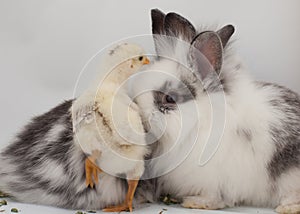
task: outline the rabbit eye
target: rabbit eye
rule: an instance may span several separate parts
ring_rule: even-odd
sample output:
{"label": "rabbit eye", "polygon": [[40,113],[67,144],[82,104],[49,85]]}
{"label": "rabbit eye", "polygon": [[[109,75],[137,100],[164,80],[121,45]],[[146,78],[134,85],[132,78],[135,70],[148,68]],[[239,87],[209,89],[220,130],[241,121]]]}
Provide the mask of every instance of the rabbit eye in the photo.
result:
{"label": "rabbit eye", "polygon": [[144,60],[143,59],[143,56],[141,56],[137,59],[140,61]]}
{"label": "rabbit eye", "polygon": [[167,95],[166,98],[167,103],[175,103],[175,101],[171,96]]}
{"label": "rabbit eye", "polygon": [[175,91],[165,93],[160,91],[154,91],[153,96],[154,94],[154,103],[157,108],[161,113],[166,114],[169,112],[177,109],[177,103],[181,102],[180,101],[180,97],[178,93],[174,92]]}
{"label": "rabbit eye", "polygon": [[175,94],[171,94],[173,95],[165,95],[163,98],[163,103],[170,104],[175,104],[176,102],[176,98]]}

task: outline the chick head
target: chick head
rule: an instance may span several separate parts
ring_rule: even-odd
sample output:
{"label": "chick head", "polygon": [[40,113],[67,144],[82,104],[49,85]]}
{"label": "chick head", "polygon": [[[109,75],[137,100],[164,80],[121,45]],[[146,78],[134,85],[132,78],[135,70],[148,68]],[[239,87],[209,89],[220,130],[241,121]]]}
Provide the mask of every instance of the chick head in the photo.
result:
{"label": "chick head", "polygon": [[109,52],[109,59],[107,59],[107,63],[108,62],[112,65],[113,65],[115,71],[114,71],[112,75],[118,75],[118,80],[123,80],[139,70],[143,65],[148,64],[150,63],[149,59],[145,56],[145,52],[143,48],[140,46],[135,44],[129,43],[124,43],[117,46]]}
{"label": "chick head", "polygon": [[145,56],[144,55],[140,55],[140,56],[132,58],[131,60],[131,64],[130,67],[134,69],[138,69],[139,68],[143,65],[148,64],[150,63],[149,59]]}

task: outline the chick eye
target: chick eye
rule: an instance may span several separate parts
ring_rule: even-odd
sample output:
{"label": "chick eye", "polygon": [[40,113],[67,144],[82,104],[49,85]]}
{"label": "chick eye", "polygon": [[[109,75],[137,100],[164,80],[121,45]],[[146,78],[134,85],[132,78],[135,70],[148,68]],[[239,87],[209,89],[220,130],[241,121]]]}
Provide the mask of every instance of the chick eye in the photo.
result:
{"label": "chick eye", "polygon": [[174,95],[164,95],[163,99],[163,103],[168,104],[175,104],[176,102],[176,96]]}
{"label": "chick eye", "polygon": [[144,60],[143,59],[143,56],[141,56],[137,59],[140,61]]}

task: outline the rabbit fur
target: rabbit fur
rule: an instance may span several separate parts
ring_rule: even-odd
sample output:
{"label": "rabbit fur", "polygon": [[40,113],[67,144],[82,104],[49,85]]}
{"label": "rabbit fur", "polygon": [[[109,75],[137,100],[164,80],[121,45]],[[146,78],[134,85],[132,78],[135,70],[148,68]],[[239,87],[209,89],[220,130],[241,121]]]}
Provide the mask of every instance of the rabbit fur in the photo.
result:
{"label": "rabbit fur", "polygon": [[[133,96],[146,89],[152,89],[139,95],[135,99],[142,110],[142,114],[148,131],[153,133],[157,140],[153,145],[153,159],[149,164],[149,174],[157,178],[157,195],[168,194],[182,201],[182,206],[190,208],[217,209],[236,206],[240,204],[269,207],[277,207],[277,211],[281,213],[300,213],[300,99],[298,94],[285,87],[275,84],[256,81],[248,73],[247,69],[232,48],[229,40],[234,32],[234,26],[228,25],[216,31],[209,29],[197,31],[187,19],[175,13],[165,14],[157,9],[151,10],[153,36],[158,57],[145,71],[151,71],[147,74],[138,76],[134,81],[131,92]],[[205,162],[201,162],[201,156],[205,155],[204,151],[212,145],[211,154]],[[166,95],[170,95],[177,101],[175,105],[168,102]],[[182,92],[184,88],[188,89],[190,93]]]}

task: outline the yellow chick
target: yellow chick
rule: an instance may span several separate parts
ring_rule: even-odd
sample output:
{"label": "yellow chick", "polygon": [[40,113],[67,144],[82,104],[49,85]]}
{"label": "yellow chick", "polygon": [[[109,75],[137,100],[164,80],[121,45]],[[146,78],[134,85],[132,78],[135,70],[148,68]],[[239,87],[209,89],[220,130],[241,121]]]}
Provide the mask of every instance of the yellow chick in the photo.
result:
{"label": "yellow chick", "polygon": [[72,111],[73,127],[75,135],[75,142],[80,146],[87,156],[85,163],[86,173],[86,185],[92,188],[99,183],[98,173],[103,172],[116,176],[121,175],[125,175],[128,182],[128,191],[125,200],[122,204],[112,207],[104,209],[104,211],[113,212],[118,212],[126,210],[132,211],[132,203],[134,195],[138,182],[144,171],[144,158],[149,150],[145,141],[144,129],[138,107],[127,94],[126,88],[120,86],[127,80],[129,76],[135,73],[144,65],[149,63],[149,59],[144,56],[145,52],[139,45],[124,43],[109,51],[105,59],[105,65],[101,66],[109,73],[103,81],[98,86],[88,90],[75,101],[72,107]]}

